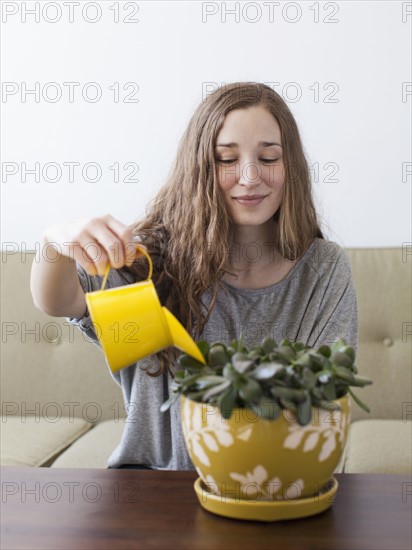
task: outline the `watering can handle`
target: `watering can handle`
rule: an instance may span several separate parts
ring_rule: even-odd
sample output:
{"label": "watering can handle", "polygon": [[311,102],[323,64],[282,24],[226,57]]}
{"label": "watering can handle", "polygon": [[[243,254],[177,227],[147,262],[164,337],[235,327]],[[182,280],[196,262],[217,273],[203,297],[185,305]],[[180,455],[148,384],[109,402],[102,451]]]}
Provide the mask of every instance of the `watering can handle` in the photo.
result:
{"label": "watering can handle", "polygon": [[[135,245],[136,249],[136,254],[138,250],[144,255],[145,255],[148,261],[149,265],[149,272],[148,276],[146,280],[150,280],[152,276],[153,272],[153,266],[151,258],[146,249],[137,244]],[[104,290],[111,267],[110,262],[106,268],[102,283],[101,290]]]}

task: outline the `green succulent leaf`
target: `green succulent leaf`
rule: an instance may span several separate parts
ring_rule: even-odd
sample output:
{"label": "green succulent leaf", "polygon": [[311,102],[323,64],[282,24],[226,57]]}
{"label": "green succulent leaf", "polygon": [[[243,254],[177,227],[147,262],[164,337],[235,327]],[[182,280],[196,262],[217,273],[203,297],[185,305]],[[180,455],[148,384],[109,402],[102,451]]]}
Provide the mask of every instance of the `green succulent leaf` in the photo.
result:
{"label": "green succulent leaf", "polygon": [[295,362],[295,365],[302,366],[310,366],[312,363],[312,359],[309,353],[305,353],[299,357],[298,358]]}
{"label": "green succulent leaf", "polygon": [[253,379],[249,379],[239,390],[239,396],[246,402],[253,402],[257,400],[261,397],[262,393],[262,389],[260,385],[257,381]]}
{"label": "green succulent leaf", "polygon": [[304,350],[307,349],[307,345],[306,347],[303,343],[297,342],[293,344],[293,350],[294,348],[295,352],[299,352]]}
{"label": "green succulent leaf", "polygon": [[184,394],[190,399],[194,401],[200,402],[206,391],[207,390],[203,389],[199,391],[189,391]]}
{"label": "green succulent leaf", "polygon": [[293,414],[297,415],[297,408],[295,403],[294,402],[284,398],[280,398],[279,401],[279,402],[282,406],[283,410],[284,409],[290,410]]}
{"label": "green succulent leaf", "polygon": [[226,347],[226,350],[230,358],[231,357],[232,357],[237,350],[233,347],[230,345]]}
{"label": "green succulent leaf", "polygon": [[274,376],[285,368],[283,364],[275,362],[266,362],[268,363],[263,363],[257,366],[251,374],[255,379],[260,380],[266,380]]}
{"label": "green succulent leaf", "polygon": [[311,368],[318,367],[313,370],[327,369],[325,368],[331,367],[331,363],[330,360],[321,354],[314,351],[310,351],[309,354],[311,361]]}
{"label": "green succulent leaf", "polygon": [[238,352],[233,355],[231,359],[234,367],[239,373],[243,373],[252,368],[254,364],[254,361],[248,358],[247,355],[241,352]]}
{"label": "green succulent leaf", "polygon": [[312,413],[311,408],[311,401],[310,396],[308,392],[306,392],[306,396],[305,400],[297,405],[297,417],[299,424],[303,426],[308,424],[311,420]]}
{"label": "green succulent leaf", "polygon": [[199,379],[204,376],[202,373],[198,373],[180,380],[176,380],[176,383],[183,388],[187,388],[191,386],[193,384]]}
{"label": "green succulent leaf", "polygon": [[326,345],[319,346],[318,353],[322,355],[323,357],[328,358],[331,356],[331,351],[330,347]]}
{"label": "green succulent leaf", "polygon": [[296,389],[276,386],[271,388],[271,392],[275,397],[292,401],[296,403],[302,403],[306,398],[306,394],[305,390],[301,389]]}
{"label": "green succulent leaf", "polygon": [[325,384],[330,381],[330,380],[333,376],[333,374],[331,370],[327,370],[325,369],[321,371],[318,371],[315,375],[318,380],[319,383],[321,384]]}
{"label": "green succulent leaf", "polygon": [[369,378],[357,375],[354,375],[354,381],[352,385],[360,387],[364,387],[364,386],[372,384],[372,380],[369,379]]}
{"label": "green succulent leaf", "polygon": [[322,390],[318,387],[314,387],[311,391],[312,396],[312,400],[321,400],[323,399],[323,395]]}
{"label": "green succulent leaf", "polygon": [[270,338],[265,338],[267,339],[264,339],[261,345],[262,351],[263,349],[263,354],[267,355],[272,352],[273,352],[276,346],[276,341]]}
{"label": "green succulent leaf", "polygon": [[351,359],[353,363],[355,359],[355,351],[353,347],[349,346],[345,346],[342,350],[342,352],[349,356]]}
{"label": "green succulent leaf", "polygon": [[336,365],[343,367],[349,367],[352,365],[353,361],[350,356],[345,353],[342,351],[335,351],[331,356],[331,361]]}
{"label": "green succulent leaf", "polygon": [[239,340],[233,340],[231,344],[236,350],[237,351],[242,353],[248,351],[245,345],[244,346],[243,334],[241,333],[238,339]]}
{"label": "green succulent leaf", "polygon": [[259,416],[267,420],[275,420],[280,416],[282,409],[277,401],[269,398],[270,397],[263,396],[258,403],[252,403],[251,406],[252,410]]}
{"label": "green succulent leaf", "polygon": [[356,396],[350,388],[348,388],[348,391],[351,396],[358,406],[362,408],[365,412],[370,413],[370,409],[369,408],[360,398]]}
{"label": "green succulent leaf", "polygon": [[347,345],[346,341],[343,339],[339,339],[333,343],[330,347],[332,354],[337,351],[343,351],[343,350]]}
{"label": "green succulent leaf", "polygon": [[210,349],[210,345],[208,342],[204,341],[198,341],[196,343],[200,351],[205,358],[206,358],[208,353]]}
{"label": "green succulent leaf", "polygon": [[259,349],[253,349],[247,353],[247,358],[253,360],[255,360],[261,358],[263,354],[262,353]]}
{"label": "green succulent leaf", "polygon": [[223,391],[227,389],[230,385],[230,381],[224,379],[224,381],[220,384],[214,386],[210,388],[206,391],[202,397],[202,401],[206,402],[207,401],[212,397],[218,395]]}
{"label": "green succulent leaf", "polygon": [[286,345],[284,345],[279,348],[278,349],[277,351],[280,357],[286,361],[288,363],[294,359],[296,355],[293,349]]}
{"label": "green succulent leaf", "polygon": [[341,366],[334,366],[334,371],[337,376],[343,380],[349,383],[353,384],[355,380],[355,376],[354,375],[348,368]]}
{"label": "green succulent leaf", "polygon": [[226,380],[223,376],[211,375],[207,375],[205,376],[201,376],[196,379],[196,385],[198,389],[202,389],[219,384],[223,383],[224,382],[230,382]]}
{"label": "green succulent leaf", "polygon": [[180,396],[180,394],[178,393],[172,393],[168,399],[163,403],[162,404],[160,408],[160,412],[164,412],[167,411]]}
{"label": "green succulent leaf", "polygon": [[231,381],[235,381],[239,380],[240,374],[234,367],[231,363],[227,363],[223,369],[222,374],[223,376]]}
{"label": "green succulent leaf", "polygon": [[302,372],[302,380],[304,387],[305,387],[309,390],[310,390],[316,385],[317,381],[317,377],[309,368],[305,367]]}
{"label": "green succulent leaf", "polygon": [[233,387],[229,387],[225,392],[221,393],[217,401],[218,406],[221,414],[223,418],[228,419],[231,417],[233,409],[236,407],[237,391]]}
{"label": "green succulent leaf", "polygon": [[224,366],[230,359],[230,357],[226,351],[226,347],[221,344],[217,344],[212,346],[209,351],[207,356],[208,364],[213,367],[218,366]]}
{"label": "green succulent leaf", "polygon": [[204,366],[204,364],[200,362],[191,356],[186,354],[182,354],[179,358],[178,361],[179,365],[184,368],[195,369],[202,369]]}
{"label": "green succulent leaf", "polygon": [[329,401],[334,401],[337,397],[335,384],[333,380],[329,380],[327,383],[323,384],[321,390],[325,399]]}

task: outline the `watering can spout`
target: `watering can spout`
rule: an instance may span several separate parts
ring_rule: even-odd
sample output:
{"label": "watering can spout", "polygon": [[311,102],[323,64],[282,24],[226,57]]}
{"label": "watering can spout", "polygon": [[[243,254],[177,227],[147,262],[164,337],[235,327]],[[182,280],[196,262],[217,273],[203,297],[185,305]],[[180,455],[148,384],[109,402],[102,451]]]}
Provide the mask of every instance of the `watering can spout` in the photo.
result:
{"label": "watering can spout", "polygon": [[166,307],[162,307],[174,346],[178,348],[187,354],[193,357],[205,365],[205,360],[198,347],[190,336],[181,324],[171,312]]}

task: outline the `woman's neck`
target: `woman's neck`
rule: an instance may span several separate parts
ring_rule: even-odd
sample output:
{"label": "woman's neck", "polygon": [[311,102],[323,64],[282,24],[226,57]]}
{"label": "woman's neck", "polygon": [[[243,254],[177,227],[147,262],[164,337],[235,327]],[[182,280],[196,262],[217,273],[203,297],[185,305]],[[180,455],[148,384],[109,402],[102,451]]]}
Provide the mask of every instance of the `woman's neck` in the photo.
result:
{"label": "woman's neck", "polygon": [[277,229],[276,223],[271,221],[262,226],[238,226],[235,228],[234,241],[230,247],[230,267],[236,272],[251,272],[261,269],[269,264],[275,264],[280,262],[282,258],[276,249]]}
{"label": "woman's neck", "polygon": [[233,274],[227,273],[222,277],[224,281],[238,288],[251,289],[263,288],[279,282],[290,272],[296,262],[285,260],[277,250],[277,228],[275,223],[269,223],[264,226],[254,227],[237,227],[234,237],[234,241],[230,248],[230,270]]}

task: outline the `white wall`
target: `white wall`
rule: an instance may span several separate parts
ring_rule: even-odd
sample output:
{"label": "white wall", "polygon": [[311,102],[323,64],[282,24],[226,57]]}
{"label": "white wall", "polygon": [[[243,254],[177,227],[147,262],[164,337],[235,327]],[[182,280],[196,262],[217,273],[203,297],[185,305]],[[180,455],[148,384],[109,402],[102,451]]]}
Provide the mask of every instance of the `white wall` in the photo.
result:
{"label": "white wall", "polygon": [[[207,91],[225,82],[251,80],[274,84],[274,89],[283,95],[297,119],[310,163],[320,169],[315,181],[315,192],[328,236],[345,246],[398,246],[411,241],[411,193],[410,116],[412,100],[410,53],[412,2],[385,1],[297,2],[179,2],[69,1],[56,2],[2,1],[1,57],[2,75],[2,208],[1,235],[3,249],[34,249],[44,229],[69,218],[110,214],[127,224],[143,214],[146,205],[167,174],[182,133],[192,113]],[[96,175],[92,165],[83,178],[82,167],[96,162],[102,175],[99,181],[86,181]],[[32,170],[38,162],[40,174],[38,183],[32,173],[23,178],[24,166]],[[96,88],[88,84],[94,82],[102,92],[101,100],[92,102]],[[137,182],[124,180],[135,165]],[[71,182],[67,163],[78,163]],[[57,172],[50,163],[55,163],[62,172],[60,180],[52,182]],[[78,83],[70,101],[68,81]],[[120,166],[119,182],[114,181],[114,163]],[[23,90],[34,89],[38,82],[39,98]],[[62,97],[53,103],[55,92],[61,90]],[[125,163],[133,163],[128,170],[123,169]]]}

